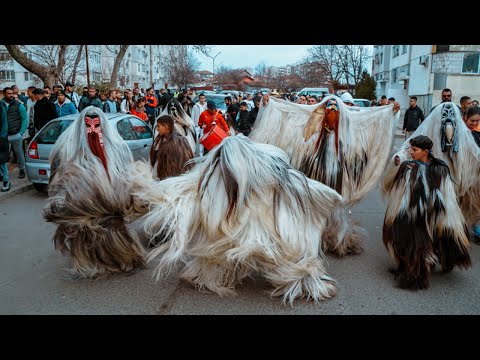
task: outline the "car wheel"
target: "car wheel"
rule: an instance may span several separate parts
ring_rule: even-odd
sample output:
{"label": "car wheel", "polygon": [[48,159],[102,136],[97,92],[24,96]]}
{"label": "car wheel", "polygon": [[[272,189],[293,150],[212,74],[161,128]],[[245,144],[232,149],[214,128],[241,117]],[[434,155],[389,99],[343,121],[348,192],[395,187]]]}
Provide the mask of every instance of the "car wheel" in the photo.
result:
{"label": "car wheel", "polygon": [[33,183],[33,186],[37,191],[42,192],[46,190],[47,186],[47,184],[37,183]]}

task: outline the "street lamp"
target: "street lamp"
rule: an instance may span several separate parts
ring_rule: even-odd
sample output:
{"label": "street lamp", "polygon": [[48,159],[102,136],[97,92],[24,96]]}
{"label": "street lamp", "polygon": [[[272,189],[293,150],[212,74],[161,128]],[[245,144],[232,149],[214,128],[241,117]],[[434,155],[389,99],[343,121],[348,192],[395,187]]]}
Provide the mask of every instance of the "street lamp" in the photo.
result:
{"label": "street lamp", "polygon": [[215,73],[215,65],[214,67],[215,62],[215,58],[219,55],[220,55],[221,52],[217,53],[214,57],[207,55],[207,56],[211,58],[212,58],[213,64],[212,69],[213,77]]}

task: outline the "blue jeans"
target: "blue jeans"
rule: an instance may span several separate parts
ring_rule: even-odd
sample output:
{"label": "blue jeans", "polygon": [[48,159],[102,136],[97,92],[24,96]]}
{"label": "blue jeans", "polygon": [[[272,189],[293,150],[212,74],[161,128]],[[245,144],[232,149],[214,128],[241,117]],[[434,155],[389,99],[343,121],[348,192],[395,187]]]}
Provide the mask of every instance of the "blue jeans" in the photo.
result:
{"label": "blue jeans", "polygon": [[18,164],[19,170],[25,170],[25,157],[23,147],[23,136],[19,133],[12,135],[8,135],[8,139],[16,155]]}
{"label": "blue jeans", "polygon": [[4,164],[0,164],[0,171],[3,177],[3,181],[9,182],[8,164],[9,163],[2,163]]}

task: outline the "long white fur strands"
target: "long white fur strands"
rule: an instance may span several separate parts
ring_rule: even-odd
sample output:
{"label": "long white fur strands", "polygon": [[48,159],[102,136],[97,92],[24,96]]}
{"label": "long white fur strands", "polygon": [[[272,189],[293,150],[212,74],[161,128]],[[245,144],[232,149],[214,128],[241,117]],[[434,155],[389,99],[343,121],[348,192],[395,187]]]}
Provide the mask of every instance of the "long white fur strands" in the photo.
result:
{"label": "long white fur strands", "polygon": [[[360,111],[352,111],[337,96],[331,95],[324,98],[318,105],[302,105],[271,97],[267,106],[261,104],[259,113],[250,137],[253,141],[275,145],[285,151],[289,157],[294,168],[299,169],[304,158],[312,156],[315,151],[315,145],[319,135],[318,131],[308,140],[304,141],[304,130],[314,110],[326,104],[329,99],[336,99],[340,114],[338,136],[342,146],[343,156],[347,164],[354,164],[356,160],[366,155],[367,159],[360,177],[360,182],[353,181],[349,172],[344,171],[343,178],[342,195],[347,206],[351,207],[365,196],[378,182],[389,158],[389,154],[393,144],[395,131],[400,115],[393,113],[393,105],[360,109]],[[322,124],[318,124],[319,131]]]}
{"label": "long white fur strands", "polygon": [[129,147],[109,122],[103,111],[98,108],[93,106],[89,106],[82,111],[74,122],[59,137],[49,157],[50,163],[60,159],[62,163],[66,163],[70,162],[81,167],[86,167],[90,163],[92,158],[97,158],[91,151],[86,135],[85,114],[94,113],[98,115],[100,119],[100,125],[102,130],[104,146],[110,178],[113,185],[119,180],[123,181],[129,178],[131,172],[131,168],[130,164],[133,164],[133,158]]}
{"label": "long white fur strands", "polygon": [[[384,188],[389,186],[398,169],[394,162],[395,156],[399,156],[401,162],[411,159],[408,151],[410,146],[409,140],[419,135],[423,135],[427,136],[432,140],[433,144],[432,152],[434,156],[446,162],[451,172],[455,186],[455,191],[458,197],[462,211],[468,224],[474,224],[480,220],[480,149],[476,144],[470,131],[462,119],[460,111],[454,103],[448,102],[437,106],[410,137],[402,145],[399,151],[392,156],[385,171]],[[441,147],[441,142],[442,110],[447,105],[453,108],[456,125],[456,134],[458,146],[458,152],[454,152],[452,148],[443,153]]]}
{"label": "long white fur strands", "polygon": [[153,238],[162,238],[163,242],[150,252],[149,259],[160,258],[155,272],[157,279],[166,274],[179,262],[185,265],[180,275],[201,289],[208,289],[221,295],[233,293],[235,285],[254,272],[262,274],[275,287],[271,295],[283,297],[283,302],[293,303],[296,298],[310,298],[316,301],[334,296],[336,292],[335,281],[327,275],[320,242],[327,218],[342,199],[337,192],[318,182],[309,179],[289,166],[287,154],[274,146],[254,143],[244,136],[227,137],[206,156],[195,160],[197,164],[191,171],[179,177],[169,178],[157,183],[152,178],[150,169],[146,165],[138,164],[135,175],[136,197],[148,203],[149,211],[144,219],[145,231]]}
{"label": "long white fur strands", "polygon": [[393,114],[393,105],[362,109],[354,111],[334,95],[326,96],[318,105],[301,105],[270,97],[269,102],[266,106],[262,104],[250,137],[254,141],[278,146],[286,152],[294,168],[299,169],[305,158],[312,162],[317,151],[315,145],[319,137],[319,132],[323,125],[323,118],[319,117],[316,129],[311,137],[305,142],[304,132],[315,110],[323,106],[331,99],[337,100],[339,112],[338,138],[340,155],[336,152],[333,132],[329,137],[325,155],[327,159],[325,169],[320,169],[335,185],[337,173],[342,170],[341,194],[343,198],[343,204],[333,212],[329,218],[323,240],[324,251],[331,251],[341,256],[362,251],[361,240],[366,234],[365,230],[353,223],[348,214],[348,209],[363,198],[380,180],[392,149],[395,131],[399,118],[399,113]]}
{"label": "long white fur strands", "polygon": [[[188,115],[178,101],[172,98],[167,104],[167,105],[157,118],[157,119],[161,116],[167,115],[171,115],[174,120],[174,126],[176,130],[187,138],[189,144],[192,149],[193,153],[195,153],[196,145],[196,140],[195,125],[192,119]],[[176,108],[172,111],[172,107]]]}
{"label": "long white fur strands", "polygon": [[[44,211],[44,218],[58,225],[53,239],[56,249],[71,257],[76,274],[88,278],[124,271],[130,271],[145,264],[144,251],[136,234],[125,226],[135,216],[131,191],[131,175],[134,164],[132,155],[128,146],[109,122],[105,115],[100,109],[90,106],[83,110],[77,119],[59,138],[50,157],[51,163],[58,167],[50,180],[48,203]],[[108,175],[100,159],[92,153],[87,138],[84,117],[92,112],[99,115],[108,169]]]}

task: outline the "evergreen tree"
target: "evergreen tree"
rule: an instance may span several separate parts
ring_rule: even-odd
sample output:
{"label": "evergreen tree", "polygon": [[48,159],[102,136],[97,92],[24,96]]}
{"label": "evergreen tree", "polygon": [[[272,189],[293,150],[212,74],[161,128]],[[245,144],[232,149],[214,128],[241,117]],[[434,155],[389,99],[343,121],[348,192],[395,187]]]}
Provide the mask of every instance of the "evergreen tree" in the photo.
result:
{"label": "evergreen tree", "polygon": [[376,86],[376,82],[372,76],[365,70],[362,73],[361,79],[357,84],[355,91],[355,97],[358,98],[362,98],[371,100],[372,99],[376,98],[375,90]]}

